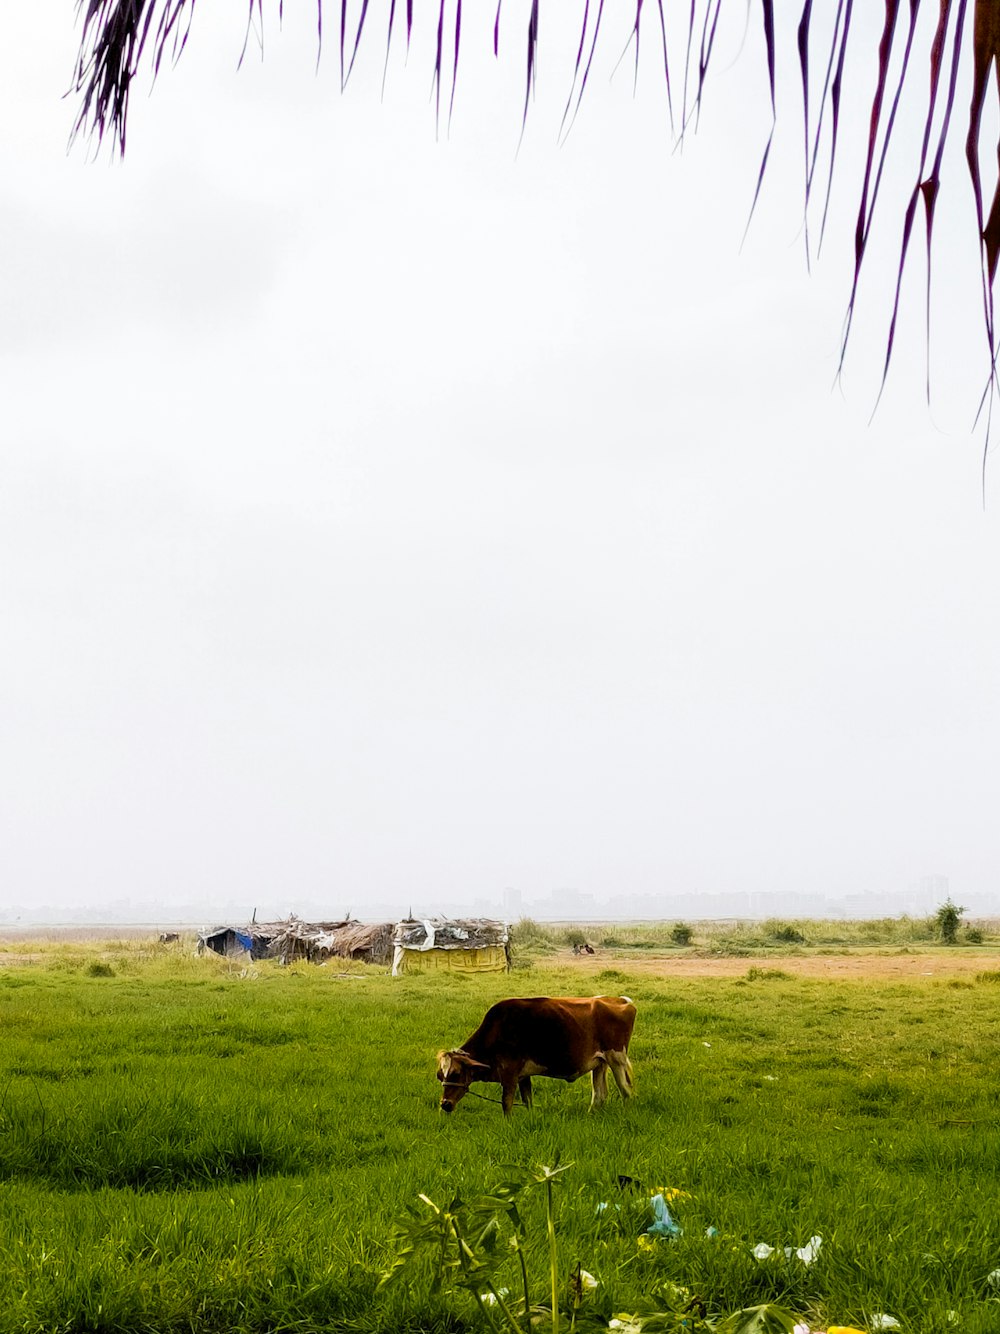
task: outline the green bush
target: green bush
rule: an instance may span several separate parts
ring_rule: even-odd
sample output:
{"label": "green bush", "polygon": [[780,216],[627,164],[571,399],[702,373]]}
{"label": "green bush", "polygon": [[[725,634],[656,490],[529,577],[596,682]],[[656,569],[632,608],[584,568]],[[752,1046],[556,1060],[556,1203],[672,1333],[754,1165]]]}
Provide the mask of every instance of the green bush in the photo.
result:
{"label": "green bush", "polygon": [[674,944],[681,946],[689,946],[694,935],[692,929],[686,924],[682,922],[675,923],[670,932],[670,937]]}
{"label": "green bush", "polygon": [[961,923],[961,917],[966,911],[965,907],[955,905],[950,897],[939,906],[935,914],[935,920],[938,931],[943,942],[949,946],[957,943],[959,927]]}
{"label": "green bush", "polygon": [[559,947],[559,936],[556,931],[526,917],[519,920],[511,929],[510,940],[513,954],[551,954]]}
{"label": "green bush", "polygon": [[773,940],[783,943],[805,943],[807,936],[793,924],[770,920],[764,924],[764,930],[767,936]]}

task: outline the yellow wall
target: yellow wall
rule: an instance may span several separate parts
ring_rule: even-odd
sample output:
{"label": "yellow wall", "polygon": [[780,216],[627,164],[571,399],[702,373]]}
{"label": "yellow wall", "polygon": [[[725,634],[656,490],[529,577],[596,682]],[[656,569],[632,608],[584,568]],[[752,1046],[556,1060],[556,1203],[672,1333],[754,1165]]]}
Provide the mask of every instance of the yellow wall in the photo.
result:
{"label": "yellow wall", "polygon": [[503,946],[489,946],[482,948],[463,950],[432,949],[428,951],[404,950],[399,971],[405,973],[438,971],[475,972],[507,971],[507,959]]}

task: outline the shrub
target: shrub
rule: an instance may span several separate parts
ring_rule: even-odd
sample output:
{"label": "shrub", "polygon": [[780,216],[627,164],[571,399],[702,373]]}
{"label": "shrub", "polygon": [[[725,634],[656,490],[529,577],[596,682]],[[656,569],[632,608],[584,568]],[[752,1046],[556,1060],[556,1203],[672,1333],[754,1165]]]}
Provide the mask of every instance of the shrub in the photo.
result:
{"label": "shrub", "polygon": [[572,947],[580,947],[586,943],[586,937],[583,931],[574,927],[566,930],[564,934],[564,940],[566,944]]}
{"label": "shrub", "polygon": [[522,918],[512,927],[510,937],[513,954],[528,952],[536,954],[546,954],[554,952],[557,947],[557,933],[530,918]]}
{"label": "shrub", "polygon": [[681,946],[688,946],[691,942],[693,935],[692,929],[686,924],[678,921],[672,928],[670,932],[670,937],[674,944]]}
{"label": "shrub", "polygon": [[965,907],[955,905],[950,897],[939,906],[935,914],[935,922],[943,943],[950,945],[956,944],[962,915],[966,912]]}
{"label": "shrub", "polygon": [[114,971],[109,963],[97,961],[90,963],[86,971],[89,976],[94,977],[110,977],[114,976]]}
{"label": "shrub", "polygon": [[789,923],[770,921],[764,924],[766,933],[771,939],[784,943],[804,943],[806,939],[805,935],[795,926]]}
{"label": "shrub", "polygon": [[980,928],[974,927],[968,927],[966,930],[965,938],[968,943],[978,945],[983,943],[984,939],[984,933]]}

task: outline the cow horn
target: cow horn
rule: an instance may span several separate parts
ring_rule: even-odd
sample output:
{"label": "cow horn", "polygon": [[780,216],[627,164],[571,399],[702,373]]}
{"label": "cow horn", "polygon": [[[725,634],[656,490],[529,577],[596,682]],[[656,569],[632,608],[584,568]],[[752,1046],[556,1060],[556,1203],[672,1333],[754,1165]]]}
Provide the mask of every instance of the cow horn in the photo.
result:
{"label": "cow horn", "polygon": [[457,1049],[447,1053],[452,1059],[473,1068],[490,1069],[489,1065],[473,1058],[463,1049]]}

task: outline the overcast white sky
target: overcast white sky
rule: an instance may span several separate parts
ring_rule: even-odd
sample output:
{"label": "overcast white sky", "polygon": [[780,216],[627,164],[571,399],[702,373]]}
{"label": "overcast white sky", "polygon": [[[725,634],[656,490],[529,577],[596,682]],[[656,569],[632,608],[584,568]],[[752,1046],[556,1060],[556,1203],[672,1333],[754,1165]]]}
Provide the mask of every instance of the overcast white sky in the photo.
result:
{"label": "overcast white sky", "polygon": [[5,14],[0,56],[0,403],[0,906],[9,912],[133,902],[218,904],[241,898],[266,910],[469,901],[516,886],[528,900],[565,886],[596,896],[729,890],[893,894],[929,873],[946,874],[958,902],[1000,910],[1000,490],[972,423],[984,375],[975,229],[958,132],[940,224],[931,410],[923,401],[922,253],[915,249],[896,366],[872,425],[902,195],[872,260],[843,387],[834,387],[873,58],[856,66],[826,254],[808,276],[801,239],[801,134],[793,30],[782,33],[781,123],[759,213],[739,253],[769,119],[757,23],[723,31],[698,135],[674,153],[650,25],[636,99],[629,68],[608,78],[631,21],[615,19],[569,142],[556,143],[577,32],[544,6],[538,95],[519,154],[525,6],[511,8],[494,63],[489,20],[467,14],[452,133],[436,138],[428,96],[435,14],[421,0],[408,64],[398,38],[381,102],[383,5],[346,95],[339,94],[334,12],[317,74],[313,11],[297,14],[237,73],[243,18],[229,6],[197,7],[189,48],[177,68],[136,86],[126,162],[65,146],[76,103],[64,99],[77,45],[72,6],[20,5]]}

